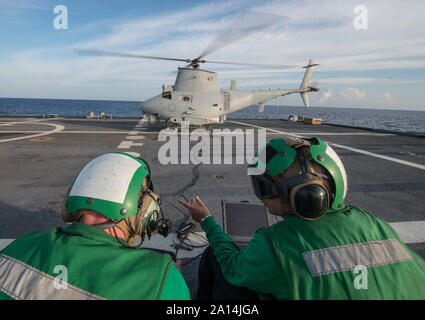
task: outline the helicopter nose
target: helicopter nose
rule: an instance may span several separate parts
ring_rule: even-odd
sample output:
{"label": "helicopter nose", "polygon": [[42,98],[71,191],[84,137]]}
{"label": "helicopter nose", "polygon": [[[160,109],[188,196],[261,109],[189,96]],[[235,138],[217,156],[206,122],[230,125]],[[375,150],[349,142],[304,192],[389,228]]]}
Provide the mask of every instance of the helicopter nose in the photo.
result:
{"label": "helicopter nose", "polygon": [[142,102],[141,107],[142,112],[145,113],[155,113],[154,107],[155,103],[155,99],[151,98],[151,99],[146,100]]}
{"label": "helicopter nose", "polygon": [[149,109],[150,103],[148,101],[144,101],[143,103],[142,101],[141,108],[142,112],[145,113],[149,113],[149,111],[150,107]]}

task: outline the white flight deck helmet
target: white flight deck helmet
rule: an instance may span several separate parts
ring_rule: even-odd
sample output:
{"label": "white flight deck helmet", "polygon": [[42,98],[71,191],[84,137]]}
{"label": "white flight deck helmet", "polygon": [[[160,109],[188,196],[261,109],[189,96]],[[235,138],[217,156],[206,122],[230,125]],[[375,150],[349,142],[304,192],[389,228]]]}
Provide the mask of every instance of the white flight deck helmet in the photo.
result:
{"label": "white flight deck helmet", "polygon": [[[125,153],[109,153],[98,157],[87,164],[76,177],[67,195],[62,212],[62,217],[65,222],[72,222],[77,221],[76,212],[81,209],[92,210],[100,213],[112,221],[115,221],[135,216],[143,206],[143,197],[139,200],[140,191],[149,195],[154,200],[144,214],[142,225],[141,236],[143,239],[146,232],[150,237],[151,232],[161,226],[164,227],[160,222],[167,222],[163,217],[159,198],[153,197],[149,190],[154,191],[152,183],[149,165],[142,159],[137,158]],[[144,178],[147,178],[147,184],[143,185]],[[143,186],[146,190],[142,190]]]}

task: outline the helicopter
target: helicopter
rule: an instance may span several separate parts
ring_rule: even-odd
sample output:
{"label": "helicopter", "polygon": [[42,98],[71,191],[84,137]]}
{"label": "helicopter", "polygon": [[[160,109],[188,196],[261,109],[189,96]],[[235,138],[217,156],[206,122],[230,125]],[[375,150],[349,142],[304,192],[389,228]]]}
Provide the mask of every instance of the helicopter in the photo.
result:
{"label": "helicopter", "polygon": [[310,87],[310,82],[312,73],[317,65],[310,59],[309,64],[302,68],[307,68],[300,89],[250,90],[237,90],[235,80],[231,81],[229,89],[219,89],[217,73],[211,71],[199,69],[199,63],[208,61],[195,59],[190,62],[190,67],[183,68],[179,67],[177,77],[174,85],[163,85],[163,89],[162,94],[153,97],[143,102],[141,108],[147,121],[151,124],[155,123],[161,119],[166,119],[170,124],[186,121],[193,125],[207,125],[216,123],[221,124],[226,120],[227,115],[250,106],[258,104],[260,113],[264,111],[265,103],[270,100],[286,95],[294,93],[300,93],[305,106],[309,106],[308,92],[318,92],[318,88]]}
{"label": "helicopter", "polygon": [[293,93],[300,93],[304,106],[309,107],[308,93],[321,90],[310,85],[312,73],[318,65],[311,58],[305,68],[306,70],[300,88],[294,89],[243,90],[237,89],[235,80],[231,80],[229,89],[220,89],[217,72],[201,69],[199,65],[207,63],[278,69],[289,69],[295,66],[205,60],[204,57],[231,43],[248,35],[278,22],[285,21],[285,17],[257,12],[248,12],[227,29],[196,58],[192,59],[183,59],[96,50],[80,49],[73,49],[76,54],[84,56],[93,56],[164,60],[183,62],[188,64],[184,67],[178,67],[177,77],[174,84],[163,84],[162,93],[146,100],[140,105],[143,116],[142,121],[152,125],[165,120],[169,127],[175,126],[184,121],[192,125],[199,126],[217,124],[222,124],[230,113],[255,105],[259,106],[258,112],[264,112],[265,103],[270,100]]}
{"label": "helicopter", "polygon": [[80,55],[91,55],[117,57],[125,57],[180,61],[188,63],[187,67],[178,67],[178,72],[174,85],[166,84],[162,85],[162,93],[142,102],[141,107],[143,114],[142,120],[154,125],[163,119],[171,126],[185,121],[192,125],[198,126],[216,124],[221,124],[225,121],[228,114],[255,105],[259,105],[259,113],[264,112],[265,103],[270,100],[293,93],[300,93],[304,106],[309,107],[308,92],[318,92],[321,89],[310,86],[312,73],[318,65],[311,58],[305,68],[306,70],[300,88],[296,89],[241,90],[237,90],[235,80],[231,80],[229,89],[220,89],[216,72],[200,69],[200,63],[213,63],[282,68],[286,68],[289,66],[277,66],[261,64],[255,64],[209,61],[202,59],[202,56],[194,59],[181,59],[149,56],[93,50],[73,49]]}

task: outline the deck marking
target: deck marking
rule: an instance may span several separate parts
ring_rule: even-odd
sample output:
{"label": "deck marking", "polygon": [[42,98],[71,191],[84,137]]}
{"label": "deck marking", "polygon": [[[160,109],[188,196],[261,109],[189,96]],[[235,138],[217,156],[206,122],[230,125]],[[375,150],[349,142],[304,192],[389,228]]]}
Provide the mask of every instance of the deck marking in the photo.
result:
{"label": "deck marking", "polygon": [[133,147],[134,146],[142,146],[145,144],[141,143],[136,143],[132,141],[129,141],[125,140],[127,141],[122,141],[118,147],[116,148],[121,149],[129,149]]}
{"label": "deck marking", "polygon": [[7,134],[13,133],[17,134],[22,133],[42,133],[46,131],[28,131],[30,130],[26,131],[8,131],[0,130],[0,134],[9,133]]}
{"label": "deck marking", "polygon": [[[337,133],[325,132],[319,133],[321,132],[294,132],[294,134],[296,134],[304,136],[313,136],[317,135],[328,136],[374,136],[378,137],[387,136],[395,136],[395,134],[375,133],[360,133],[352,132],[354,133],[346,132],[341,132]],[[270,134],[280,134],[278,133],[274,132]]]}
{"label": "deck marking", "polygon": [[386,160],[413,167],[420,169],[425,170],[425,165],[422,165],[403,160],[391,157],[378,154],[366,151],[359,149],[346,146],[333,143],[328,143],[331,145],[338,148],[344,149],[355,152]]}
{"label": "deck marking", "polygon": [[14,239],[0,239],[0,252],[3,248],[7,247],[10,243],[14,241]]}
{"label": "deck marking", "polygon": [[60,118],[46,118],[42,119],[26,118],[30,120],[26,121],[22,121],[18,122],[17,121],[5,122],[0,123],[0,126],[6,126],[15,125],[31,123],[44,121],[57,120]]}
{"label": "deck marking", "polygon": [[63,133],[80,134],[129,134],[125,131],[73,131],[69,130],[71,131],[62,131],[59,133]]}
{"label": "deck marking", "polygon": [[40,137],[36,138],[31,138],[30,141],[33,142],[45,142],[54,140],[54,138],[52,137]]}
{"label": "deck marking", "polygon": [[406,222],[389,223],[399,235],[403,242],[408,243],[421,243],[425,242],[425,221],[410,221]]}
{"label": "deck marking", "polygon": [[[137,124],[131,131],[126,134],[128,134],[125,139],[128,139],[121,142],[117,149],[129,149],[133,147],[139,146],[140,147],[144,146],[144,143],[140,142],[136,142],[134,141],[146,139],[143,135],[138,135],[141,131],[138,130],[144,123],[142,118]],[[139,156],[140,158],[140,153]]]}
{"label": "deck marking", "polygon": [[[387,156],[382,155],[375,153],[347,146],[328,142],[329,145],[339,148],[366,155],[390,161],[408,166],[414,167],[423,170],[425,170],[425,165],[423,165],[403,160]],[[232,121],[228,121],[233,123],[248,126],[264,129],[274,132],[283,134],[300,138],[303,138],[300,135],[269,128],[253,125],[240,122]]]}
{"label": "deck marking", "polygon": [[[126,131],[78,131],[64,130],[57,133],[66,134],[115,134],[126,134],[126,135],[130,134],[134,135],[135,134],[139,134],[139,132],[135,133],[130,133]],[[28,130],[20,131],[16,131],[18,130],[10,131],[0,130],[0,134],[5,133],[9,133],[7,134],[13,133],[17,134],[24,133],[43,133],[47,131],[41,131],[43,130],[33,131]],[[149,133],[151,132],[147,132],[145,133]],[[153,133],[157,133],[159,132],[155,132]]]}
{"label": "deck marking", "polygon": [[[14,141],[27,139],[34,138],[38,137],[52,134],[57,133],[63,130],[64,130],[65,127],[64,126],[51,123],[44,123],[41,125],[46,125],[53,126],[56,128],[50,131],[45,131],[41,133],[27,136],[21,137],[17,137],[8,139],[4,139],[0,140],[0,143],[5,142],[9,142]],[[26,122],[29,123],[31,122]]]}

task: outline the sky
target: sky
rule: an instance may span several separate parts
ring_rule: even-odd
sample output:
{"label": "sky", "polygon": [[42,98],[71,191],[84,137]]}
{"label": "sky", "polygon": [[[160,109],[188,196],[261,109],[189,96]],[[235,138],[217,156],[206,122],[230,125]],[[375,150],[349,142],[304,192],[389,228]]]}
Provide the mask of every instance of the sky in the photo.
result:
{"label": "sky", "polygon": [[[202,0],[162,0],[150,1],[110,0],[106,1],[90,0],[0,0],[0,97],[113,100],[142,101],[160,93],[164,84],[174,84],[177,66],[185,66],[180,62],[106,57],[85,57],[75,54],[72,48],[103,50],[175,58],[195,58],[218,39],[222,41],[233,40],[207,56],[209,60],[288,65],[293,66],[288,69],[257,68],[214,64],[205,64],[201,68],[217,72],[221,88],[228,88],[232,79],[236,80],[238,89],[299,88],[305,69],[301,68],[311,59],[320,64],[313,76],[313,85],[321,89],[320,93],[310,94],[310,105],[315,106],[398,109],[403,110],[425,110],[425,1],[421,0],[287,0],[271,1],[259,0],[206,1]],[[61,12],[53,12],[57,4],[67,7],[67,29],[57,29],[54,24]],[[291,95],[268,102],[272,104],[297,106],[303,104],[299,95]]]}

